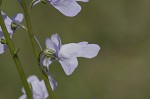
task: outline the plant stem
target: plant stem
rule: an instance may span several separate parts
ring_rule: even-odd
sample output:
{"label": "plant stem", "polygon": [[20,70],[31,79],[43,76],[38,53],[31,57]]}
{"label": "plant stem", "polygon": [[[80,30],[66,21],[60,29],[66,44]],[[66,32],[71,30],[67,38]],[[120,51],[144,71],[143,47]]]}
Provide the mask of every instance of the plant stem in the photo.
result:
{"label": "plant stem", "polygon": [[[30,18],[29,12],[26,4],[26,0],[21,0],[21,2],[20,2],[23,9],[26,22],[28,30],[28,33],[31,41],[35,56],[37,60],[38,63],[38,59],[39,55],[37,48],[36,50],[36,42],[34,38],[34,35],[31,23]],[[39,66],[38,66],[42,74],[42,78],[43,78],[47,88],[49,95],[51,99],[56,99],[53,91],[52,90],[51,86],[50,85],[48,77],[44,74],[41,67]]]}
{"label": "plant stem", "polygon": [[5,38],[10,51],[15,64],[21,79],[23,85],[26,92],[26,96],[27,94],[28,99],[32,99],[32,96],[31,91],[28,84],[27,79],[24,72],[20,61],[16,51],[15,52],[15,48],[10,38],[10,35],[9,35],[5,24],[1,13],[1,8],[0,10],[0,25],[1,27]]}

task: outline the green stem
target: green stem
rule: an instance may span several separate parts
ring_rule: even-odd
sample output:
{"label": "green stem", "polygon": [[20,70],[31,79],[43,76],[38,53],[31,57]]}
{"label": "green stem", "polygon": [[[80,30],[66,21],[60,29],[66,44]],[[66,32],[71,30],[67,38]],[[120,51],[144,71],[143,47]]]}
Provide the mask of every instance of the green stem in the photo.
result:
{"label": "green stem", "polygon": [[[20,2],[23,9],[26,22],[28,30],[28,33],[31,41],[35,56],[37,60],[38,63],[38,59],[39,55],[37,48],[36,50],[36,42],[34,38],[34,35],[31,23],[30,18],[29,12],[26,4],[26,0],[21,0],[21,2]],[[44,79],[48,92],[51,99],[56,99],[53,91],[52,90],[51,86],[50,85],[48,77],[44,74],[40,66],[38,66],[42,74],[42,78]]]}
{"label": "green stem", "polygon": [[0,11],[0,25],[2,29],[4,35],[8,46],[10,51],[15,64],[19,74],[25,90],[26,92],[26,96],[27,94],[28,99],[32,99],[32,96],[31,91],[28,84],[27,79],[24,72],[20,61],[14,46],[11,40],[6,27],[1,13],[1,8]]}

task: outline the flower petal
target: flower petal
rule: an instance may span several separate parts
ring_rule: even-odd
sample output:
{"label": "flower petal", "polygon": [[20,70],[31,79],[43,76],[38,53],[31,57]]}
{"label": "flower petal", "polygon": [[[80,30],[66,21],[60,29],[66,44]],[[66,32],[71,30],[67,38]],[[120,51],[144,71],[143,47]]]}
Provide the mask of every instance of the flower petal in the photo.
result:
{"label": "flower petal", "polygon": [[6,25],[7,30],[10,35],[12,35],[14,32],[11,27],[11,25]]}
{"label": "flower petal", "polygon": [[48,77],[51,87],[53,91],[57,88],[57,83],[51,75],[48,75]]}
{"label": "flower petal", "polygon": [[41,91],[40,83],[39,79],[35,76],[33,76],[35,75],[31,76],[27,79],[28,83],[30,83],[32,86],[33,95],[34,99],[41,99],[37,97],[43,97],[44,95],[42,89]]}
{"label": "flower petal", "polygon": [[42,61],[42,65],[47,67],[48,69],[49,67],[49,65],[53,62],[50,58],[46,58],[46,56]]}
{"label": "flower petal", "polygon": [[68,58],[77,57],[78,53],[79,50],[80,52],[80,45],[76,43],[70,43],[68,44],[62,45],[62,46],[58,54],[58,57],[61,58]]}
{"label": "flower petal", "polygon": [[58,57],[61,58],[67,58],[78,57],[91,58],[95,57],[98,53],[100,49],[100,46],[96,44],[88,44],[88,42],[80,42],[78,43],[71,43],[63,45],[62,46],[58,54]]}
{"label": "flower petal", "polygon": [[41,80],[40,83],[41,88],[44,94],[44,99],[45,99],[49,96],[47,90],[47,88],[46,88],[44,80]]}
{"label": "flower petal", "polygon": [[88,0],[75,0],[77,1],[88,2],[90,1]]}
{"label": "flower petal", "polygon": [[51,36],[51,41],[56,44],[59,49],[60,49],[61,45],[61,41],[59,35],[56,33]]}
{"label": "flower petal", "polygon": [[4,53],[5,51],[5,46],[4,48],[5,45],[0,43],[0,54]]}
{"label": "flower petal", "polygon": [[81,43],[77,43],[80,45],[80,51],[79,49],[77,57],[91,58],[95,57],[96,56],[97,56],[98,53],[100,49],[100,46],[96,44],[84,44],[86,45],[82,44],[81,46]]}
{"label": "flower petal", "polygon": [[[3,18],[8,32],[9,34],[13,34],[13,30],[11,29],[11,25],[12,21],[5,13],[1,11],[2,15]],[[2,31],[2,29],[0,29],[1,33]]]}
{"label": "flower petal", "polygon": [[54,50],[56,52],[57,51],[57,47],[55,43],[54,43],[48,38],[45,40],[46,48]]}
{"label": "flower petal", "polygon": [[24,17],[22,13],[19,13],[17,14],[11,18],[14,22],[21,23],[22,22]]}
{"label": "flower petal", "polygon": [[81,10],[81,6],[74,0],[55,0],[51,2],[52,5],[63,14],[70,17],[76,16],[80,11]]}
{"label": "flower petal", "polygon": [[3,12],[1,11],[4,21],[6,25],[11,25],[12,20]]}
{"label": "flower petal", "polygon": [[60,64],[61,64],[64,71],[65,71],[66,75],[71,75],[77,66],[78,64],[77,58],[75,57],[72,58],[64,59],[63,58],[59,60]]}
{"label": "flower petal", "polygon": [[30,83],[34,81],[39,81],[39,80],[35,75],[31,75],[33,76],[28,77],[27,81],[29,82],[27,83]]}
{"label": "flower petal", "polygon": [[[33,75],[29,77],[28,77],[27,81],[29,81],[27,82],[33,86],[31,87],[32,91],[33,99],[47,99],[48,95],[48,94],[45,84],[43,80],[42,81],[38,81],[40,80],[34,75]],[[23,95],[18,99],[27,99],[27,98],[24,88],[22,88],[22,91],[24,95]]]}
{"label": "flower petal", "polygon": [[85,41],[77,43],[82,46],[85,45],[87,45],[89,43]]}
{"label": "flower petal", "polygon": [[27,96],[25,95],[23,95],[18,98],[20,99],[27,99]]}

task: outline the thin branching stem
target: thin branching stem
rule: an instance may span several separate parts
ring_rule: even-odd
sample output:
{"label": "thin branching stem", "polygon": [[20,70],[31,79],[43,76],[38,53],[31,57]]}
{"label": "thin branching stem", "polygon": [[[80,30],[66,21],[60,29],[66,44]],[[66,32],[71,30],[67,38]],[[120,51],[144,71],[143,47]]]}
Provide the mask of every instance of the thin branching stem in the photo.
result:
{"label": "thin branching stem", "polygon": [[11,40],[9,35],[5,24],[1,13],[1,8],[0,10],[0,25],[1,27],[5,38],[10,51],[15,64],[20,77],[23,85],[26,92],[26,94],[28,98],[28,99],[32,99],[32,96],[31,91],[28,84],[26,76],[24,72],[19,58],[17,54],[18,50],[17,52]]}
{"label": "thin branching stem", "polygon": [[[36,46],[36,42],[34,34],[31,23],[30,18],[29,11],[26,4],[26,0],[20,0],[21,2],[20,3],[23,9],[26,22],[29,36],[31,41],[35,56],[37,60],[37,64],[38,62],[39,53]],[[42,74],[42,78],[44,79],[46,85],[50,98],[51,99],[56,99],[53,91],[52,90],[52,89],[49,82],[48,76],[45,75],[42,70],[40,66],[38,66]]]}

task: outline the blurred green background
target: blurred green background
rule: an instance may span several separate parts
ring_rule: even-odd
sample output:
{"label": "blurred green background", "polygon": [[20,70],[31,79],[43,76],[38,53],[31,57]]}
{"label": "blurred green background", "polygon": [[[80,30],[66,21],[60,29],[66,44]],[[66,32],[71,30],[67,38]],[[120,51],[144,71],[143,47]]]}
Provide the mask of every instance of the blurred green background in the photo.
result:
{"label": "blurred green background", "polygon": [[[70,76],[66,76],[62,68],[58,62],[54,62],[51,66],[51,71],[55,79],[58,83],[58,87],[55,92],[57,99],[150,99],[150,38],[150,0],[90,0],[90,3],[85,3],[79,2],[83,9],[76,17],[70,18],[63,15],[58,11],[54,7],[42,4],[36,5],[33,9],[31,14],[31,18],[34,31],[37,37],[40,41],[44,49],[45,46],[44,43],[45,38],[50,37],[52,33],[57,33],[60,35],[63,44],[73,42],[87,41],[90,43],[95,43],[101,45],[101,50],[96,58],[90,59],[78,58],[79,64],[77,68],[74,73]],[[0,55],[0,99],[16,99],[22,95],[21,89],[22,85],[18,74],[15,66],[11,57],[8,49],[4,54]],[[16,31],[13,37],[13,41],[16,47],[20,49],[19,55],[24,69],[27,76],[33,75],[37,75],[41,80],[41,76],[37,66],[30,41],[27,33],[24,30],[20,29]],[[17,0],[3,0],[2,10],[10,16],[12,16],[16,13],[23,12]],[[25,20],[23,23],[25,24]]]}

